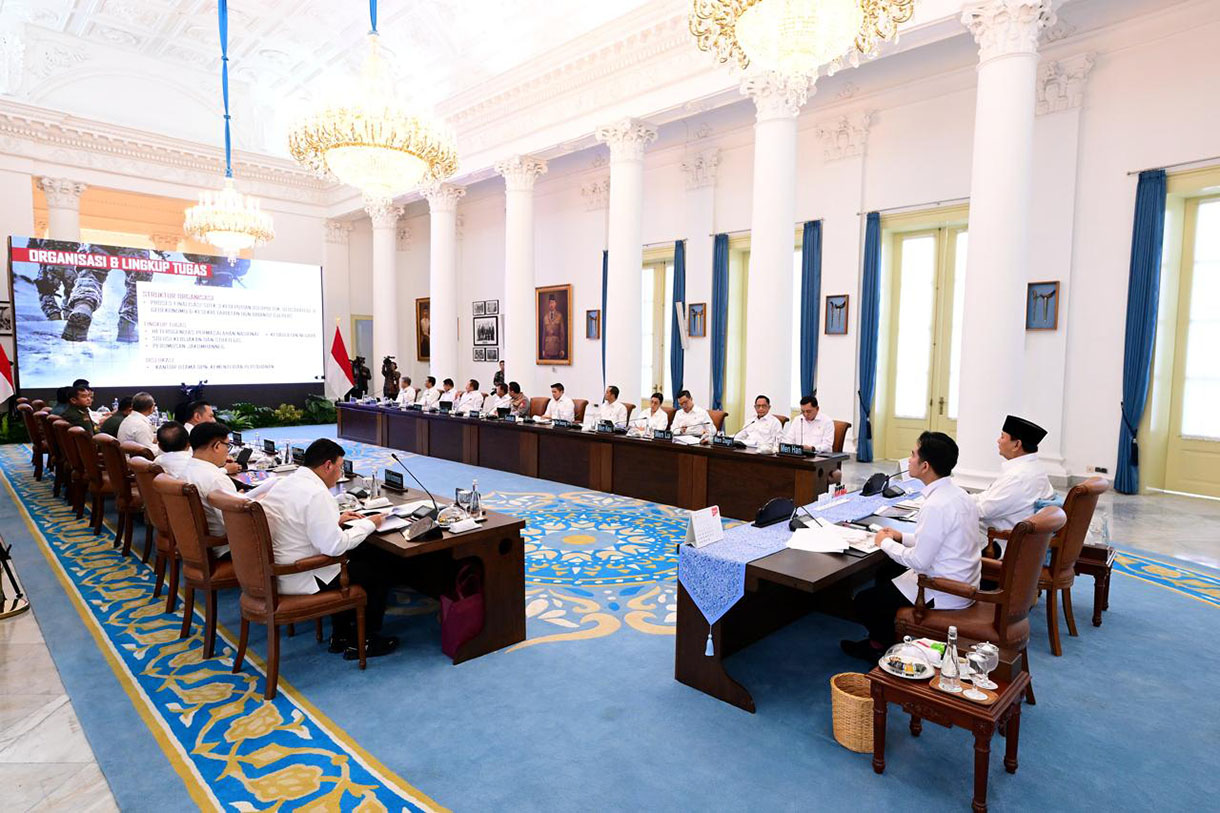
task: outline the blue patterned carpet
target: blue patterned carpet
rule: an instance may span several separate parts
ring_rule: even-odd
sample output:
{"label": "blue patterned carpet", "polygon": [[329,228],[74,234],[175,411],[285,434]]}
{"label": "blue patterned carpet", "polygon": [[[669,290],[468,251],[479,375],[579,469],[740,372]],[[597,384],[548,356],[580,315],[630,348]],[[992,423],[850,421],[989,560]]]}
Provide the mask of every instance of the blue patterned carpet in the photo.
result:
{"label": "blue patterned carpet", "polygon": [[[672,681],[675,545],[685,532],[685,513],[672,508],[427,458],[407,461],[432,488],[445,494],[477,477],[490,506],[527,519],[527,641],[455,668],[441,655],[434,603],[407,592],[398,595],[387,625],[404,645],[363,672],[320,648],[307,633],[284,641],[280,698],[262,702],[261,633],[251,630],[252,663],[239,675],[229,673],[237,616],[234,597],[221,594],[222,643],[214,660],[202,661],[200,637],[178,641],[179,616],[166,616],[150,601],[152,569],[114,552],[106,535],[97,540],[30,474],[25,447],[0,447],[0,465],[8,485],[0,501],[0,529],[13,550],[52,654],[120,806],[129,810],[228,809],[410,810],[433,809],[843,809],[943,805],[945,792],[969,800],[972,750],[968,734],[929,727],[918,741],[900,735],[901,723],[891,723],[888,773],[875,777],[867,758],[840,749],[830,734],[828,678],[858,666],[837,653],[837,639],[859,631],[837,620],[812,615],[729,660],[730,670],[753,690],[760,713],[748,715]],[[994,810],[1051,809],[1205,809],[1214,799],[1217,779],[1198,756],[1220,752],[1220,709],[1193,699],[1202,684],[1182,676],[1212,673],[1220,655],[1186,656],[1185,643],[1212,639],[1220,597],[1218,575],[1134,551],[1122,551],[1103,628],[1089,627],[1091,583],[1075,591],[1081,636],[1064,639],[1065,657],[1051,658],[1045,642],[1045,621],[1037,610],[1031,658],[1040,702],[1023,716],[1020,773],[1008,777],[993,759],[990,801]],[[359,472],[390,462],[383,450],[345,441]],[[275,430],[278,440],[313,437],[326,429]],[[1144,747],[1163,740],[1166,725],[1174,725],[1174,746]],[[1178,677],[1149,669],[1179,663]]]}

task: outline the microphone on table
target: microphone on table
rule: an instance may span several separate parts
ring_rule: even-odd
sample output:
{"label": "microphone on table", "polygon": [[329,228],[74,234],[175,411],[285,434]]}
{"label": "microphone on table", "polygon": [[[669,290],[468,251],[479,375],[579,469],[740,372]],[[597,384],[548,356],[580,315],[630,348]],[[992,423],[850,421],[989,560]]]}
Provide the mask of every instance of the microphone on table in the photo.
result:
{"label": "microphone on table", "polygon": [[862,496],[873,496],[879,494],[887,498],[891,498],[901,496],[908,493],[900,486],[890,484],[893,478],[904,473],[899,462],[899,471],[887,476],[879,472],[871,476],[863,486],[861,492]]}
{"label": "microphone on table", "polygon": [[432,500],[433,508],[421,518],[427,518],[435,520],[439,514],[439,508],[433,495],[424,485],[402,462],[395,453],[391,452],[390,456],[420,487],[428,496]]}

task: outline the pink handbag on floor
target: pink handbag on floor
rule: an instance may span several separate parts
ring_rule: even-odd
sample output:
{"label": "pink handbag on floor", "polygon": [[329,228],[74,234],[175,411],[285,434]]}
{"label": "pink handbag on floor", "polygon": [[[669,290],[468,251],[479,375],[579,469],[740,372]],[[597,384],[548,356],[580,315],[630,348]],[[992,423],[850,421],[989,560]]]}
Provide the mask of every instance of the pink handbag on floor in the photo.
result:
{"label": "pink handbag on floor", "polygon": [[477,565],[467,564],[459,570],[455,580],[453,594],[443,594],[440,599],[441,607],[441,642],[443,654],[453,659],[461,646],[482,632],[484,621],[484,602],[482,576]]}

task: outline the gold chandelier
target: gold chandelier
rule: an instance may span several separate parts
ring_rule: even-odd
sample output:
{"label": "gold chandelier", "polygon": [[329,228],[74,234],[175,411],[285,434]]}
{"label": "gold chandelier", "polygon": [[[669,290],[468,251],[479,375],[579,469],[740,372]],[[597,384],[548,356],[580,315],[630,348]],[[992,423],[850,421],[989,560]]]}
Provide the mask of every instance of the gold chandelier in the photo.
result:
{"label": "gold chandelier", "polygon": [[189,236],[215,246],[223,252],[230,262],[234,261],[240,251],[268,242],[275,237],[270,215],[262,211],[258,200],[237,191],[231,177],[226,177],[223,188],[219,191],[201,190],[198,204],[186,210],[184,229]]}
{"label": "gold chandelier", "polygon": [[297,162],[324,177],[331,176],[360,190],[367,200],[387,200],[423,184],[442,181],[457,171],[457,151],[451,136],[437,124],[420,115],[406,111],[394,97],[394,84],[389,65],[380,52],[379,38],[374,27],[368,38],[368,52],[355,87],[345,89],[343,97],[325,105],[298,123],[289,134],[289,150]]}
{"label": "gold chandelier", "polygon": [[222,91],[224,106],[225,161],[226,165],[224,186],[220,191],[204,190],[200,192],[199,203],[185,211],[184,230],[187,235],[220,248],[232,264],[240,251],[268,242],[275,237],[270,215],[262,211],[257,199],[239,193],[235,188],[232,177],[231,144],[228,79],[227,34],[227,0],[218,0],[218,16],[222,61]]}
{"label": "gold chandelier", "polygon": [[855,67],[861,56],[875,58],[882,42],[896,39],[898,26],[912,18],[915,0],[692,0],[688,26],[700,49],[714,53],[719,63],[735,62],[738,67],[794,75],[814,76],[824,65],[831,76],[847,62]]}

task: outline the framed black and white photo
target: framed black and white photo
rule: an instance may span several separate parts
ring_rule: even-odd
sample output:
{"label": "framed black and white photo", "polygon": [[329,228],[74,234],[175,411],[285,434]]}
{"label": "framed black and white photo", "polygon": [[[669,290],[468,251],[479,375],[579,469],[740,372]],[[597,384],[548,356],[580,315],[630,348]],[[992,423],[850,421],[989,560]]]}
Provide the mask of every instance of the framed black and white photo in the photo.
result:
{"label": "framed black and white photo", "polygon": [[486,301],[475,301],[472,303],[473,309],[473,316],[484,316],[486,312]]}
{"label": "framed black and white photo", "polygon": [[483,347],[473,347],[473,360],[477,362],[481,362],[486,360],[486,356],[487,348]]}
{"label": "framed black and white photo", "polygon": [[498,346],[498,316],[476,316],[473,321],[474,327],[473,332],[475,346]]}
{"label": "framed black and white photo", "polygon": [[13,304],[10,301],[0,302],[0,336],[10,336],[14,334]]}
{"label": "framed black and white photo", "polygon": [[499,300],[487,300],[485,303],[485,315],[498,315],[499,309]]}
{"label": "framed black and white photo", "polygon": [[485,360],[488,362],[499,362],[499,347],[486,347],[485,350]]}

